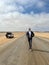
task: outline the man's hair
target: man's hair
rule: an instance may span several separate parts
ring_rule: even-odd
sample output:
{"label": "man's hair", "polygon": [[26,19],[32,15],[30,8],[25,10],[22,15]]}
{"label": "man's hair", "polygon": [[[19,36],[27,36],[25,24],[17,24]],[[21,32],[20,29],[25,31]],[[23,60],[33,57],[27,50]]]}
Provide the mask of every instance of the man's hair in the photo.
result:
{"label": "man's hair", "polygon": [[31,28],[28,29],[31,30]]}

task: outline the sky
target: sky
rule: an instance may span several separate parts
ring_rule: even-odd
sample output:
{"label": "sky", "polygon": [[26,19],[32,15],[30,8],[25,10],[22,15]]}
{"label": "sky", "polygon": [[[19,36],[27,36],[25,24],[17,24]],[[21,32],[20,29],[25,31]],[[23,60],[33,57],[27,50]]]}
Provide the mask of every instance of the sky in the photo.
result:
{"label": "sky", "polygon": [[25,31],[29,29],[27,28],[30,28],[34,31],[49,31],[49,0],[0,0],[0,31]]}

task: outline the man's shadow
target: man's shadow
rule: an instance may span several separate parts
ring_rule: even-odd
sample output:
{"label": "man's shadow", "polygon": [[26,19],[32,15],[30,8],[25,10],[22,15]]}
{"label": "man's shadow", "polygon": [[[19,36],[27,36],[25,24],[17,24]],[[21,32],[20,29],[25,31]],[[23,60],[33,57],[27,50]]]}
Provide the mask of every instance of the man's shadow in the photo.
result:
{"label": "man's shadow", "polygon": [[37,51],[42,52],[49,53],[49,51],[45,50],[37,49],[32,49],[32,51]]}

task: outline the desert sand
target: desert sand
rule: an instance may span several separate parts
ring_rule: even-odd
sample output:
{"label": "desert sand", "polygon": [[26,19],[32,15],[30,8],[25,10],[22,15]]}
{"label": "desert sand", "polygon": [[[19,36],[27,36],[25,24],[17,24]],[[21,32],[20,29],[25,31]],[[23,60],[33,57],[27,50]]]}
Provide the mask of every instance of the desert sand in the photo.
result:
{"label": "desert sand", "polygon": [[[14,36],[14,38],[12,39],[7,39],[5,36],[6,33],[0,33],[0,45],[5,44],[7,42],[14,40],[16,38],[17,39],[24,35],[26,33],[24,32],[13,32]],[[43,33],[39,32],[41,33],[37,32],[33,32],[35,33],[35,36],[45,38],[49,39],[49,33]]]}
{"label": "desert sand", "polygon": [[16,38],[17,39],[24,35],[24,32],[14,32],[16,33],[12,33],[14,34],[14,38],[10,39],[7,39],[5,36],[6,33],[0,33],[0,45],[2,45],[15,39]]}
{"label": "desert sand", "polygon": [[[17,34],[19,33],[14,33],[15,35],[15,39],[17,40],[15,40],[11,42],[10,43],[6,42],[6,45],[0,46],[0,65],[49,65],[49,42],[45,41],[47,40],[42,40],[44,36],[44,39],[48,37],[49,38],[47,35],[47,33],[40,33],[35,33],[35,37],[33,39],[32,46],[32,50],[33,51],[29,50],[29,45],[26,37],[23,32],[23,35],[21,32],[20,34],[22,35]],[[39,36],[42,36],[40,40]],[[6,37],[5,39],[7,40]],[[10,41],[12,40],[11,38]],[[42,35],[40,34],[44,34]],[[18,39],[16,38],[20,38]],[[49,33],[48,32],[48,34],[49,34]],[[45,34],[45,37],[44,35]],[[8,40],[9,40],[9,39],[8,38]],[[18,36],[18,37],[17,37],[17,36]]]}
{"label": "desert sand", "polygon": [[46,38],[49,39],[49,33],[47,32],[48,33],[44,32],[46,33],[42,32],[35,32],[35,36],[40,37]]}

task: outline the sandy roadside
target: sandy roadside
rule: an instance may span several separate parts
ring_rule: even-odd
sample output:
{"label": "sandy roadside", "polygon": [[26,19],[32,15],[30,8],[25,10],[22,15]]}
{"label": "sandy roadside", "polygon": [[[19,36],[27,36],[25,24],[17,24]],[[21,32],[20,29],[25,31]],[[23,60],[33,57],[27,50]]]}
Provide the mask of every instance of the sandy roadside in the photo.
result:
{"label": "sandy roadside", "polygon": [[12,33],[14,34],[14,38],[12,39],[8,39],[5,37],[5,33],[0,33],[0,45],[6,44],[6,43],[11,41],[15,39],[17,39],[24,35],[24,33],[20,32],[18,33]]}
{"label": "sandy roadside", "polygon": [[45,38],[49,39],[49,33],[37,32],[35,32],[35,36],[43,38]]}
{"label": "sandy roadside", "polygon": [[[5,37],[5,33],[0,33],[0,45],[6,44],[6,43],[11,41],[15,39],[17,39],[24,35],[26,33],[22,32],[14,32],[13,35],[14,33],[14,38],[12,39],[8,39]],[[35,32],[35,36],[43,38],[49,39],[49,33],[43,33]]]}

